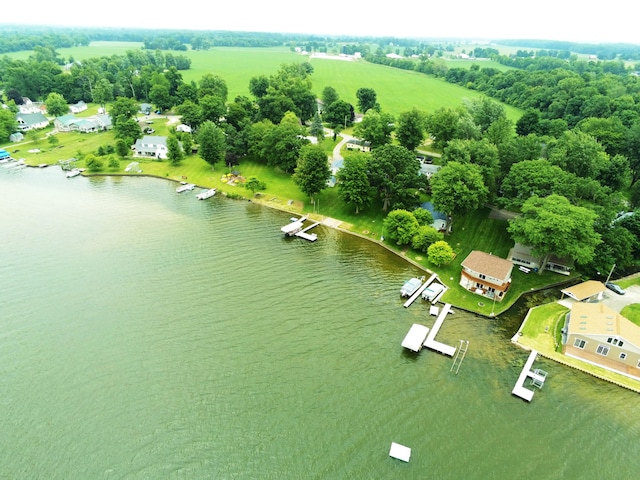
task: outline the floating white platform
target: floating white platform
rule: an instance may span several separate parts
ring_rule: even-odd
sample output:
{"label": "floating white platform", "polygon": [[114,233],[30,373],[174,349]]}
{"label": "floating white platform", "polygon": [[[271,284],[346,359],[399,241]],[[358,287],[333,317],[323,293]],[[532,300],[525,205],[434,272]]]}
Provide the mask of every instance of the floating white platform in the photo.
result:
{"label": "floating white platform", "polygon": [[194,189],[195,189],[196,185],[195,184],[191,184],[187,183],[189,184],[184,184],[179,187],[176,188],[176,192],[179,193],[181,193],[186,191],[190,191]]}
{"label": "floating white platform", "polygon": [[436,336],[450,310],[451,306],[450,304],[445,304],[435,322],[424,342],[424,346],[428,348],[449,356],[453,356],[456,351],[456,347],[450,346],[442,343],[435,340],[435,336]]}
{"label": "floating white platform", "polygon": [[413,324],[409,331],[406,335],[401,345],[403,347],[415,352],[419,352],[429,332],[429,328],[423,325],[417,324]]}
{"label": "floating white platform", "polygon": [[312,242],[317,240],[317,234],[313,233],[308,233],[306,232],[320,224],[320,222],[316,222],[309,226],[308,226],[294,234],[296,236]]}
{"label": "floating white platform", "polygon": [[305,216],[298,219],[292,218],[290,223],[282,227],[281,226],[281,230],[285,235],[292,236],[301,231],[303,227],[303,222],[308,218]]}
{"label": "floating white platform", "polygon": [[405,462],[409,462],[411,454],[411,448],[392,442],[390,447],[389,456],[401,460]]}
{"label": "floating white platform", "polygon": [[438,316],[439,308],[439,307],[433,305],[431,306],[430,306],[429,314],[437,317]]}

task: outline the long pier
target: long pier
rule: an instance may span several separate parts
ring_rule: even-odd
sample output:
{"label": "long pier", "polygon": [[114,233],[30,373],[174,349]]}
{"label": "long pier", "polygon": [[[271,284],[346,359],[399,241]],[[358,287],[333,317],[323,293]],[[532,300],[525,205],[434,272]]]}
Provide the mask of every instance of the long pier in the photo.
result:
{"label": "long pier", "polygon": [[424,346],[443,354],[453,357],[456,351],[456,347],[450,346],[442,343],[435,340],[435,336],[436,336],[451,308],[451,304],[445,304],[431,329],[428,334],[424,342]]}
{"label": "long pier", "polygon": [[404,303],[404,307],[406,308],[410,306],[421,294],[437,277],[437,275],[433,274],[422,286],[418,288],[410,298]]}

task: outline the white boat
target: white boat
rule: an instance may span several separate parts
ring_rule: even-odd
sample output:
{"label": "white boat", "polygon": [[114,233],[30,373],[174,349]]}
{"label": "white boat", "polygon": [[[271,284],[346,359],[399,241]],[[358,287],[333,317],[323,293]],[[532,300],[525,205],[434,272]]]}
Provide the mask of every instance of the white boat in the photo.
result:
{"label": "white boat", "polygon": [[196,185],[194,184],[184,184],[179,187],[176,190],[177,193],[181,193],[186,191],[190,191],[194,189],[195,189]]}
{"label": "white boat", "polygon": [[438,283],[433,283],[426,289],[422,293],[422,298],[428,301],[432,301],[441,293],[444,288],[444,286]]}
{"label": "white boat", "polygon": [[215,195],[217,191],[215,188],[210,188],[212,189],[205,190],[201,192],[197,195],[197,199],[200,200],[205,200]]}
{"label": "white boat", "polygon": [[77,176],[80,175],[81,171],[82,170],[76,169],[72,169],[66,173],[66,177],[68,178],[72,178]]}
{"label": "white boat", "polygon": [[405,282],[400,292],[402,297],[409,297],[415,293],[422,284],[422,279],[418,278],[413,278]]}

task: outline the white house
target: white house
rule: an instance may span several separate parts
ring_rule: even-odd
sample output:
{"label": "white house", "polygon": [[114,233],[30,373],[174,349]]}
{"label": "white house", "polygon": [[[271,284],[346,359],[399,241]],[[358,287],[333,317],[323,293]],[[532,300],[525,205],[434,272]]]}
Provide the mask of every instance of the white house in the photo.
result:
{"label": "white house", "polygon": [[75,104],[70,105],[70,109],[71,113],[75,114],[79,113],[88,109],[88,107],[84,101],[80,101]]}
{"label": "white house", "polygon": [[18,113],[16,115],[16,120],[18,124],[18,129],[22,132],[31,130],[35,129],[39,129],[46,128],[49,124],[48,120],[43,113],[40,112],[36,113],[30,113],[26,114]]}
{"label": "white house", "polygon": [[137,139],[134,146],[135,154],[139,156],[150,157],[155,157],[159,159],[166,159],[168,151],[167,144],[167,136],[152,136],[146,135],[141,139]]}

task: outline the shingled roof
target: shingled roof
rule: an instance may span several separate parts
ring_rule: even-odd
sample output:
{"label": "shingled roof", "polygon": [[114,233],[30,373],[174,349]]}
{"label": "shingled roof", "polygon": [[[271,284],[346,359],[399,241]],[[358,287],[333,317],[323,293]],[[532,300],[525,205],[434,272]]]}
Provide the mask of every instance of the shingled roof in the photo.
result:
{"label": "shingled roof", "polygon": [[507,280],[513,268],[513,264],[507,260],[482,251],[472,251],[461,264],[465,268],[484,275],[498,279]]}

